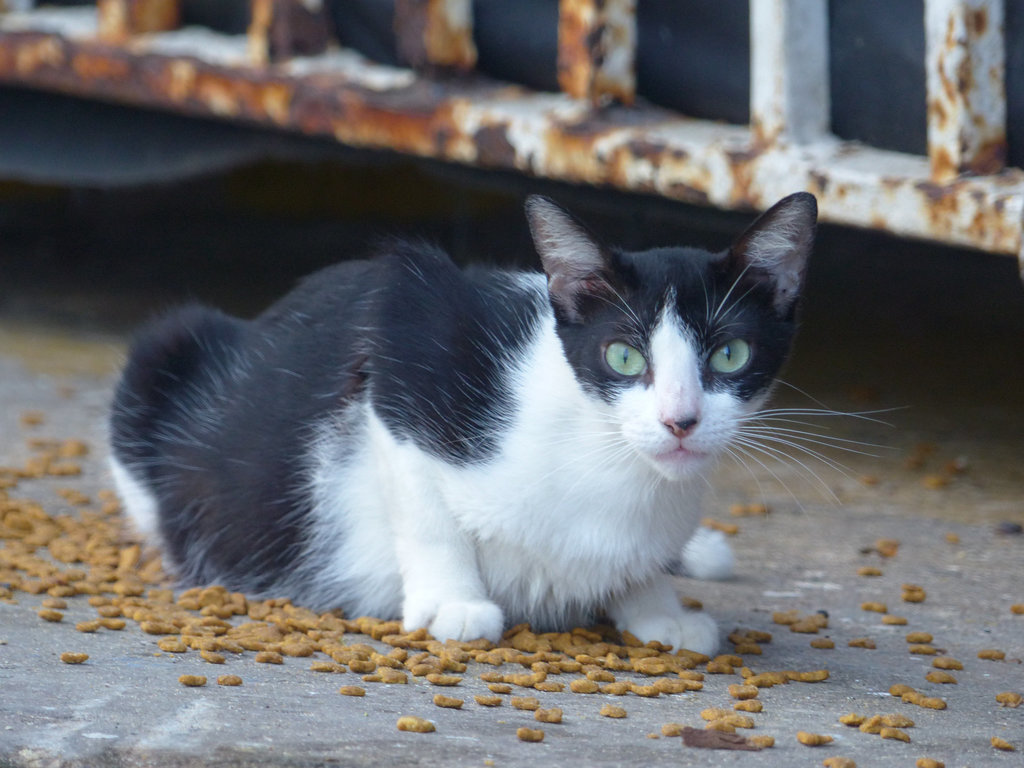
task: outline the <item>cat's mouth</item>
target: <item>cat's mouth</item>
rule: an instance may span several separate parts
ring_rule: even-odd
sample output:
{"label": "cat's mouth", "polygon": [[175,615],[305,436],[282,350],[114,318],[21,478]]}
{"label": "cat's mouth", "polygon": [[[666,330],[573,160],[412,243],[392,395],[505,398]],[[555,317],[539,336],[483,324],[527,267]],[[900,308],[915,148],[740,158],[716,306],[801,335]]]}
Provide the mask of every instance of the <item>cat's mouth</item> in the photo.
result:
{"label": "cat's mouth", "polygon": [[655,454],[654,458],[658,463],[674,468],[682,468],[691,466],[696,463],[703,462],[709,458],[709,454],[680,444],[668,450]]}

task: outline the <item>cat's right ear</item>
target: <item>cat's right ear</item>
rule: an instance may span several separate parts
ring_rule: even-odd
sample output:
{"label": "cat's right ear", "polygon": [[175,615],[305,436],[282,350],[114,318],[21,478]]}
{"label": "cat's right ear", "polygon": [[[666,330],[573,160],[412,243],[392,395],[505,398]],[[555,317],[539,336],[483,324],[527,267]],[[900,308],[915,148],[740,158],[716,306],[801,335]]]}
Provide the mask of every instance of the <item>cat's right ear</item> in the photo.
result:
{"label": "cat's right ear", "polygon": [[807,263],[813,246],[817,215],[817,204],[813,194],[798,192],[783,198],[762,215],[738,238],[729,251],[729,256],[736,270],[767,279],[775,295],[775,308],[782,317],[791,312],[801,290]]}
{"label": "cat's right ear", "polygon": [[532,195],[526,201],[525,208],[534,244],[548,279],[548,292],[554,306],[568,322],[581,322],[584,318],[584,308],[587,299],[615,294],[610,284],[607,258],[602,248],[592,236],[562,208],[546,197]]}

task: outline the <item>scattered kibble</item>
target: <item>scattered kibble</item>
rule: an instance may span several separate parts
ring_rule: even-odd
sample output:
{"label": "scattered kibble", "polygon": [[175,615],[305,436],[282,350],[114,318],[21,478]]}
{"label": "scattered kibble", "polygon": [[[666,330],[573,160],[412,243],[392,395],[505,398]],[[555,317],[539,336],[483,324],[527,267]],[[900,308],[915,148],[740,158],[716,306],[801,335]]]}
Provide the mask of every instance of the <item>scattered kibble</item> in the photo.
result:
{"label": "scattered kibble", "polygon": [[874,566],[862,566],[857,569],[857,575],[864,577],[879,577],[883,575],[883,571],[879,568]]}
{"label": "scattered kibble", "polygon": [[882,727],[879,734],[882,739],[896,740],[908,743],[912,740],[909,735],[901,729],[893,727]]}
{"label": "scattered kibble", "polygon": [[925,675],[925,679],[929,682],[940,684],[957,684],[958,682],[955,676],[948,672],[940,670],[933,670]]}
{"label": "scattered kibble", "polygon": [[1024,699],[1020,693],[1007,691],[996,694],[995,699],[1001,706],[1011,708],[1018,708]]}
{"label": "scattered kibble", "polygon": [[775,742],[774,736],[763,734],[748,736],[747,741],[754,746],[761,749],[774,747]]}
{"label": "scattered kibble", "polygon": [[1005,660],[1005,652],[997,649],[984,649],[978,652],[977,656],[979,659],[990,660]]}
{"label": "scattered kibble", "polygon": [[835,644],[833,640],[829,638],[815,638],[810,643],[810,647],[818,649],[835,649]]}
{"label": "scattered kibble", "polygon": [[900,626],[908,624],[908,620],[904,617],[896,615],[889,614],[882,616],[881,620],[882,624],[889,625],[898,625]]}
{"label": "scattered kibble", "polygon": [[1015,747],[1011,743],[1000,737],[991,737],[991,745],[996,749],[1003,751],[1015,751]]}
{"label": "scattered kibble", "polygon": [[922,757],[917,760],[915,764],[915,768],[945,768],[944,762],[930,758]]}
{"label": "scattered kibble", "polygon": [[198,687],[205,686],[207,681],[206,676],[198,675],[185,674],[180,676],[178,679],[181,684],[188,687]]}
{"label": "scattered kibble", "polygon": [[443,694],[436,694],[433,698],[433,703],[437,706],[442,708],[459,709],[461,708],[464,702],[462,699],[447,696]]}
{"label": "scattered kibble", "polygon": [[852,647],[868,649],[876,649],[876,645],[873,639],[867,637],[853,638],[848,642],[848,646]]}
{"label": "scattered kibble", "polygon": [[843,724],[852,727],[859,727],[864,723],[866,718],[862,715],[855,713],[849,713],[838,718],[838,721]]}
{"label": "scattered kibble", "polygon": [[510,701],[511,706],[517,709],[529,711],[536,711],[539,707],[539,700],[535,697],[512,697]]}
{"label": "scattered kibble", "polygon": [[925,602],[926,598],[926,592],[923,587],[913,584],[903,584],[901,597],[904,602],[915,603]]}
{"label": "scattered kibble", "polygon": [[839,756],[833,756],[824,759],[822,765],[828,768],[856,768],[856,762],[850,758]]}
{"label": "scattered kibble", "polygon": [[932,666],[938,669],[945,670],[963,670],[963,663],[954,658],[946,656],[938,656],[932,660]]}
{"label": "scattered kibble", "polygon": [[516,732],[518,739],[521,741],[534,743],[543,741],[544,737],[544,731],[540,729],[533,729],[525,727],[519,727]]}
{"label": "scattered kibble", "polygon": [[930,633],[921,631],[915,631],[907,634],[905,640],[911,644],[927,644],[932,643],[933,637]]}
{"label": "scattered kibble", "polygon": [[69,664],[79,664],[83,663],[89,659],[89,655],[81,652],[62,652],[59,659],[64,663]]}
{"label": "scattered kibble", "polygon": [[537,709],[534,713],[534,717],[538,722],[552,724],[557,724],[562,722],[563,710],[559,708],[551,708],[547,709]]}
{"label": "scattered kibble", "polygon": [[352,685],[339,687],[339,693],[346,696],[361,697],[365,696],[366,692],[364,688]]}
{"label": "scattered kibble", "polygon": [[796,735],[797,740],[802,744],[808,746],[819,746],[831,743],[833,741],[833,737],[826,735],[803,731],[799,731]]}
{"label": "scattered kibble", "polygon": [[242,678],[234,674],[218,675],[217,682],[218,684],[224,686],[239,686],[243,684]]}
{"label": "scattered kibble", "polygon": [[678,723],[667,723],[661,726],[661,735],[668,737],[677,737],[681,736],[685,726]]}
{"label": "scattered kibble", "polygon": [[874,601],[869,601],[861,604],[860,608],[864,611],[881,613],[883,614],[887,613],[887,606],[885,603]]}
{"label": "scattered kibble", "polygon": [[598,713],[602,716],[610,718],[623,718],[627,717],[627,713],[624,708],[617,705],[605,704]]}
{"label": "scattered kibble", "polygon": [[397,722],[397,729],[401,731],[419,733],[428,733],[435,732],[435,726],[433,722],[419,717],[411,716],[401,716]]}

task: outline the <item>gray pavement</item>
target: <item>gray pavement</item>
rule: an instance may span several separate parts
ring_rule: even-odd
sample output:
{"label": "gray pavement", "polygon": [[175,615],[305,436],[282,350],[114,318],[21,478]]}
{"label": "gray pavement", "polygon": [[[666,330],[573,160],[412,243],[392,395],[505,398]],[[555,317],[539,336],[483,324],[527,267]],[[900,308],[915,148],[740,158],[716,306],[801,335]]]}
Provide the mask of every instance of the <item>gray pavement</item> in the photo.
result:
{"label": "gray pavement", "polygon": [[[897,436],[904,445],[877,459],[859,457],[847,476],[819,468],[837,502],[793,469],[775,468],[781,479],[725,468],[709,515],[741,526],[732,540],[737,556],[737,578],[725,583],[680,582],[681,594],[701,599],[727,632],[738,627],[771,631],[774,639],[746,661],[754,671],[829,669],[827,683],[795,683],[764,690],[754,733],[774,735],[777,745],[759,753],[702,750],[683,746],[679,738],[648,738],[669,721],[702,727],[701,709],[732,706],[727,688],[739,675],[707,675],[704,691],[656,698],[519,691],[565,711],[563,724],[546,726],[543,744],[522,743],[515,729],[536,724],[530,712],[477,706],[471,696],[486,691],[478,674],[494,668],[472,664],[454,694],[468,701],[461,711],[439,709],[430,700],[439,689],[415,678],[407,685],[365,684],[366,698],[341,697],[338,685],[360,683],[355,673],[320,674],[309,671],[309,659],[288,658],[283,666],[256,664],[250,653],[213,668],[192,651],[182,656],[159,653],[154,639],[131,624],[122,632],[79,633],[73,623],[96,616],[83,597],[70,598],[64,622],[51,625],[35,615],[43,596],[15,592],[16,600],[0,603],[0,766],[355,765],[818,765],[829,755],[849,756],[862,766],[910,765],[925,755],[954,766],[1020,765],[1020,755],[994,751],[989,738],[1002,736],[1024,752],[1024,709],[1001,708],[994,697],[1000,691],[1024,692],[1024,616],[1011,615],[1010,604],[1024,602],[1024,537],[996,533],[997,522],[1022,519],[1018,489],[989,479],[985,444],[952,443],[937,447],[936,466],[950,451],[969,449],[973,467],[942,490],[924,488],[922,471],[903,468],[903,457],[923,434]],[[74,512],[54,489],[68,486],[90,495],[110,484],[103,465],[102,424],[114,376],[108,366],[118,359],[118,342],[34,331],[30,346],[20,332],[6,332],[0,362],[2,393],[0,464],[19,465],[32,454],[26,442],[33,437],[82,438],[92,446],[81,476],[22,481],[10,494],[39,500],[50,512]],[[926,683],[931,658],[908,653],[907,631],[928,631],[941,652],[964,662],[955,686]],[[882,739],[836,722],[847,713],[907,715],[914,720],[910,744]],[[833,651],[810,648],[811,637],[772,623],[772,612],[793,609],[828,612]],[[949,702],[946,711],[933,711],[902,702],[887,693],[898,682]],[[766,517],[729,519],[729,504],[765,499],[773,511]],[[882,626],[879,614],[860,609],[864,601],[879,601],[909,620],[906,626]],[[395,721],[404,714],[435,721],[433,734],[399,733]],[[927,600],[919,604],[901,603],[901,585],[908,581],[926,587]],[[899,540],[899,552],[891,559],[867,552],[880,537]],[[800,729],[834,737],[831,745],[811,748],[796,742]],[[848,435],[878,441],[889,427],[854,424]],[[627,718],[614,721],[597,714],[605,702],[625,706]],[[178,684],[181,674],[206,674],[212,682],[201,689]],[[64,651],[88,652],[90,661],[75,667],[58,661]],[[219,673],[237,673],[245,683],[235,689],[212,684]],[[976,658],[985,647],[1002,649],[1009,660],[989,661]],[[26,427],[20,419],[27,410],[43,413],[43,424]],[[855,575],[861,565],[877,565],[884,574],[873,579]],[[848,647],[850,639],[873,638],[876,650]],[[865,486],[858,476],[873,470],[878,484]]]}

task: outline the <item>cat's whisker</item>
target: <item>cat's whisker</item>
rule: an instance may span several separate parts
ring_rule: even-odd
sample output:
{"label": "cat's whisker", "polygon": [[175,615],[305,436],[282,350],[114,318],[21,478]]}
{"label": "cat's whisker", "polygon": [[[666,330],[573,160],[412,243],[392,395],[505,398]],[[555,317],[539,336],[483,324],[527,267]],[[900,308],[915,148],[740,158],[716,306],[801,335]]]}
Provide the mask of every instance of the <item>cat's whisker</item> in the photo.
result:
{"label": "cat's whisker", "polygon": [[[748,459],[754,462],[770,475],[794,501],[802,511],[805,507],[783,478],[778,474],[764,461],[747,448],[756,450],[772,458],[777,460],[779,456],[756,445],[747,446],[737,441],[732,444],[730,448],[740,453]],[[764,497],[763,487],[756,475],[745,462],[741,462],[756,479],[761,496]]]}
{"label": "cat's whisker", "polygon": [[764,462],[754,454],[759,453],[766,457],[784,464],[796,466],[804,478],[808,478],[821,488],[834,503],[838,503],[839,499],[828,483],[823,480],[818,474],[805,463],[774,447],[766,446],[756,442],[738,440],[732,445],[756,462],[778,482],[790,497],[803,509],[803,505],[797,495],[781,477]]}

